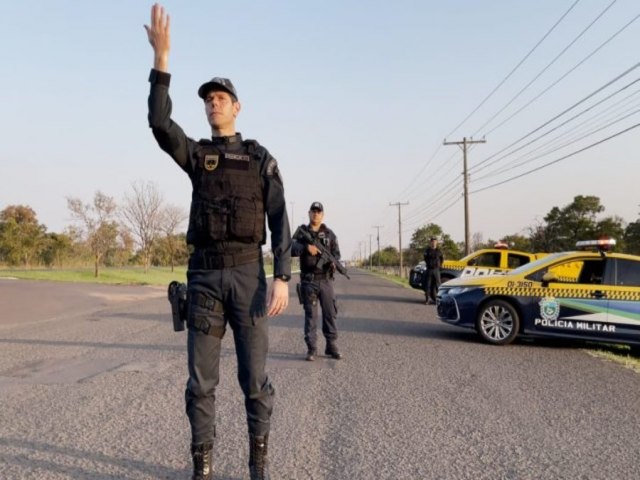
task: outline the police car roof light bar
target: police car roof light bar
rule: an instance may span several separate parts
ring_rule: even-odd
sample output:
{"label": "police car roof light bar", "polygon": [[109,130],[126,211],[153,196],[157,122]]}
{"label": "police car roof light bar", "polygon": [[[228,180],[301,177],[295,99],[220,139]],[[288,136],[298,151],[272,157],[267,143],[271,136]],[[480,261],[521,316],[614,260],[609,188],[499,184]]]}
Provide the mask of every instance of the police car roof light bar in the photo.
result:
{"label": "police car roof light bar", "polygon": [[582,249],[589,248],[596,248],[601,251],[605,251],[609,250],[616,245],[616,240],[612,238],[604,238],[596,240],[590,240],[580,241],[576,242],[576,248]]}

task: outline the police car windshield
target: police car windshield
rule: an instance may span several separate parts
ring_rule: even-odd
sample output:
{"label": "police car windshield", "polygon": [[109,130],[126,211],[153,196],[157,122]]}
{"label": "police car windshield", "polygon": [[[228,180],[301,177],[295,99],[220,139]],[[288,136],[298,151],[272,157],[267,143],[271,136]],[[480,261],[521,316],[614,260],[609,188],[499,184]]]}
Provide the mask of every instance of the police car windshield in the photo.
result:
{"label": "police car windshield", "polygon": [[506,273],[508,275],[516,275],[525,274],[529,272],[537,270],[541,266],[562,256],[567,254],[565,252],[561,252],[557,253],[554,253],[529,263],[523,265],[515,269],[511,270]]}

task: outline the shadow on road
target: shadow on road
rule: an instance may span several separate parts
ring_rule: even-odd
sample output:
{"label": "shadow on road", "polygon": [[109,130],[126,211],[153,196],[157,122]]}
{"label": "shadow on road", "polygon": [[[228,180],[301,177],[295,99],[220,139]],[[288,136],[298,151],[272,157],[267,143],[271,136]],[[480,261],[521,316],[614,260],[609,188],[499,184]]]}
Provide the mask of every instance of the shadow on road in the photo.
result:
{"label": "shadow on road", "polygon": [[[60,347],[74,347],[81,346],[93,348],[114,349],[147,350],[167,351],[176,352],[182,352],[186,350],[186,338],[184,342],[185,345],[161,345],[139,344],[115,343],[89,342],[78,341],[78,342],[71,341],[55,340],[21,339],[0,339],[0,344],[13,344],[36,345]],[[224,348],[222,354],[225,355]]]}
{"label": "shadow on road", "polygon": [[389,302],[402,303],[423,304],[425,299],[421,297],[418,299],[414,298],[394,296],[369,295],[361,294],[338,294],[337,297],[338,301],[352,300],[359,301],[370,301]]}
{"label": "shadow on road", "polygon": [[[338,329],[342,332],[349,332],[386,335],[432,338],[448,340],[478,341],[476,335],[471,331],[454,329],[444,324],[400,320],[394,319],[377,319],[354,317],[342,317],[338,316]],[[304,321],[302,313],[298,315],[284,315],[270,319],[270,327],[299,329],[302,333],[304,326]]]}
{"label": "shadow on road", "polygon": [[[0,457],[5,465],[13,464],[31,471],[36,470],[43,470],[49,472],[54,472],[74,478],[90,478],[96,480],[110,480],[114,478],[114,474],[100,473],[89,468],[69,465],[68,458],[61,459],[65,463],[33,458],[35,453],[39,456],[48,455],[63,456],[90,462],[96,465],[105,464],[109,467],[97,469],[100,470],[113,471],[113,466],[119,469],[129,471],[129,473],[119,473],[117,478],[126,479],[135,479],[140,478],[140,473],[157,478],[187,478],[190,473],[190,469],[176,469],[131,458],[114,457],[99,453],[89,446],[86,450],[69,447],[63,447],[50,443],[12,438],[0,438],[0,446],[23,449],[28,452],[14,455],[2,454]],[[236,478],[227,477],[227,480],[241,480]]]}

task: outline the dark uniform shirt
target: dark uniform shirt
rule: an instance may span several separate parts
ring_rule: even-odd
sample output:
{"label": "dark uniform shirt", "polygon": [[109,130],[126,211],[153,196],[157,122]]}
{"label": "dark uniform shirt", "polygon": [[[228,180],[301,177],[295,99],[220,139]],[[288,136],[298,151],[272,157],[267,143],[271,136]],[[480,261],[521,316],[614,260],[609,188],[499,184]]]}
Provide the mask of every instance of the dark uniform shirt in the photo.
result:
{"label": "dark uniform shirt", "polygon": [[294,232],[292,248],[292,257],[300,256],[300,267],[302,273],[314,273],[312,274],[332,273],[330,263],[322,261],[320,256],[312,256],[307,249],[307,244],[299,234],[299,230],[303,228],[310,233],[313,238],[317,240],[334,256],[336,260],[340,260],[340,252],[337,238],[333,231],[323,223],[317,231],[313,231],[310,226],[302,225]]}
{"label": "dark uniform shirt", "polygon": [[426,269],[437,269],[441,268],[443,263],[444,259],[442,251],[438,248],[433,248],[429,246],[426,249],[424,253],[424,258],[426,265]]}
{"label": "dark uniform shirt", "polygon": [[[162,150],[169,154],[180,167],[190,176],[193,171],[196,158],[195,151],[199,143],[186,135],[180,126],[171,119],[172,103],[169,94],[170,74],[152,69],[149,80],[151,84],[148,106],[149,110],[148,120],[154,136]],[[291,237],[286,208],[283,183],[275,159],[263,147],[260,170],[261,174],[264,204],[268,224],[271,235],[271,245],[274,258],[274,276],[290,276]],[[230,153],[246,151],[241,134],[227,137],[213,137],[212,141],[220,150]],[[218,241],[209,246],[213,252],[232,253],[246,249],[248,244],[235,241]]]}

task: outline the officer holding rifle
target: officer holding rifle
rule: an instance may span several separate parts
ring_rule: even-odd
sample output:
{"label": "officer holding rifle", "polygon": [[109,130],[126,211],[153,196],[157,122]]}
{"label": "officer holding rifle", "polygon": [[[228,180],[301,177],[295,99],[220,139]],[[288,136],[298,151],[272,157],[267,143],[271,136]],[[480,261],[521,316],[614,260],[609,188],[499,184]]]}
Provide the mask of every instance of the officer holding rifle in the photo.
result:
{"label": "officer holding rifle", "polygon": [[316,201],[311,204],[309,212],[309,224],[299,226],[293,236],[291,251],[292,256],[300,256],[301,280],[299,287],[300,300],[303,305],[305,314],[304,337],[307,348],[306,361],[314,361],[317,354],[317,324],[318,302],[322,309],[322,331],[326,341],[325,354],[333,359],[340,360],[342,356],[338,349],[337,342],[338,335],[336,325],[337,310],[333,284],[336,269],[348,278],[346,270],[340,263],[340,252],[336,234],[323,223],[324,213],[323,205]]}

